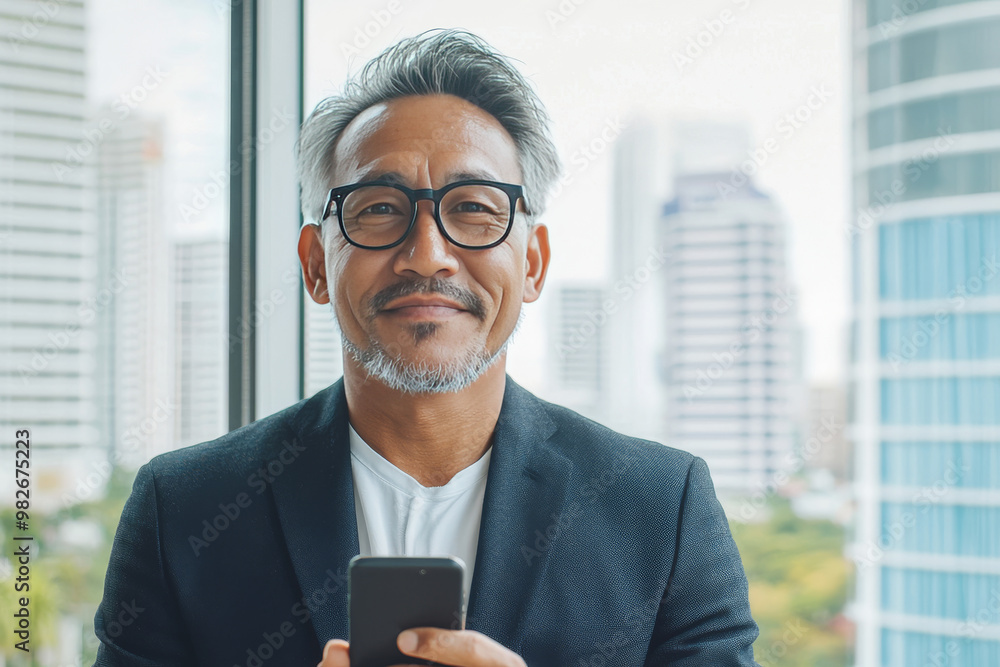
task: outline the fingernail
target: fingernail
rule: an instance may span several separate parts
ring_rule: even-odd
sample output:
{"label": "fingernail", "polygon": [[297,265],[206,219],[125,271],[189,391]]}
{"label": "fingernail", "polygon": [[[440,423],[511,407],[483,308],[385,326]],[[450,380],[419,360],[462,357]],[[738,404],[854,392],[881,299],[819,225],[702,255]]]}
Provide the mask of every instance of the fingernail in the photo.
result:
{"label": "fingernail", "polygon": [[401,651],[407,652],[415,650],[418,642],[417,634],[410,630],[405,630],[398,637],[398,645]]}

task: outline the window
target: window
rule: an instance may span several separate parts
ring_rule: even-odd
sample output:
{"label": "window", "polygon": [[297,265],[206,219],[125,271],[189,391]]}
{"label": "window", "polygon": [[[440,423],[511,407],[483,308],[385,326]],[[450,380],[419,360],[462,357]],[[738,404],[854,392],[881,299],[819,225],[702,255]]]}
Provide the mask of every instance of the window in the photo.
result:
{"label": "window", "polygon": [[869,91],[873,92],[891,86],[943,75],[1000,67],[1000,42],[996,38],[1000,23],[997,19],[986,19],[921,31],[872,46],[869,57]]}
{"label": "window", "polygon": [[956,134],[987,131],[1000,129],[1000,89],[987,89],[943,96],[939,98],[921,100],[898,106],[880,109],[870,113],[868,117],[869,148],[873,149],[897,143],[936,137],[940,134]]}
{"label": "window", "polygon": [[984,214],[915,219],[879,226],[880,278],[879,293],[882,300],[950,299],[952,307],[970,299],[1000,294],[1000,277],[991,252],[1000,246],[1000,214]]}

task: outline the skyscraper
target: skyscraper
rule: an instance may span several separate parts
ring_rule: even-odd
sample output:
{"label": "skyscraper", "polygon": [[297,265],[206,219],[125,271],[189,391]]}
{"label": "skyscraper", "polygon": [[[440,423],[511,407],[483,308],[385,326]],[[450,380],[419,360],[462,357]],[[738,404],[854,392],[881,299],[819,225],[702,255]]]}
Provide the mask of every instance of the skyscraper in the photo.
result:
{"label": "skyscraper", "polygon": [[98,316],[97,357],[99,403],[102,407],[101,434],[113,452],[112,461],[134,467],[172,447],[173,394],[172,355],[163,353],[170,348],[172,337],[168,322],[170,312],[168,271],[169,255],[163,215],[162,125],[133,115],[124,119],[104,138],[97,150],[98,281],[102,284],[118,284],[118,294]]}
{"label": "skyscraper", "polygon": [[[660,124],[641,118],[629,120],[614,146],[612,179],[612,242],[611,276],[605,292],[613,304],[606,326],[607,354],[607,426],[632,435],[664,442],[664,425],[662,419],[662,378],[657,371],[656,356],[662,345],[662,280],[653,279],[645,265],[659,252],[656,243],[662,202],[666,192],[664,148],[666,132]],[[637,280],[637,271],[645,280]]]}
{"label": "skyscraper", "polygon": [[[174,327],[175,381],[175,447],[184,447],[216,438],[228,432],[226,404],[227,360],[227,345],[235,345],[227,330],[227,298],[225,276],[227,267],[228,243],[226,239],[213,236],[201,235],[177,238],[174,244],[173,272],[175,312],[173,316]],[[237,336],[254,323],[239,323]]]}
{"label": "skyscraper", "polygon": [[[705,458],[721,495],[740,495],[767,490],[772,478],[794,446],[795,428],[791,398],[798,379],[794,320],[795,298],[790,290],[785,261],[784,218],[771,198],[756,189],[745,174],[734,183],[730,170],[677,174],[674,199],[663,210],[660,242],[670,257],[664,270],[665,294],[663,370],[667,387],[666,415],[669,444]],[[679,167],[699,164],[686,159],[678,162]]]}
{"label": "skyscraper", "polygon": [[851,243],[853,278],[852,366],[849,399],[856,474],[857,520],[853,557],[857,564],[857,590],[851,612],[858,627],[856,661],[859,666],[947,665],[954,667],[1000,664],[1000,265],[1000,6],[991,1],[929,1],[854,0],[854,116],[853,120],[854,216],[845,229]]}
{"label": "skyscraper", "polygon": [[603,423],[608,415],[609,388],[607,384],[607,333],[605,326],[612,315],[604,310],[605,290],[603,284],[567,283],[556,287],[556,308],[551,312],[549,330],[551,334],[549,359],[552,365],[550,371],[552,396],[555,401]]}
{"label": "skyscraper", "polygon": [[85,106],[85,49],[84,10],[81,3],[58,5],[58,22],[33,2],[8,3],[0,16],[3,55],[0,59],[0,429],[9,434],[24,428],[31,429],[34,465],[64,463],[68,472],[84,458],[100,457],[96,415],[94,364],[94,320],[113,296],[112,286],[95,281],[95,238],[93,204],[87,193],[92,173],[84,163],[95,148],[97,129],[88,127]]}

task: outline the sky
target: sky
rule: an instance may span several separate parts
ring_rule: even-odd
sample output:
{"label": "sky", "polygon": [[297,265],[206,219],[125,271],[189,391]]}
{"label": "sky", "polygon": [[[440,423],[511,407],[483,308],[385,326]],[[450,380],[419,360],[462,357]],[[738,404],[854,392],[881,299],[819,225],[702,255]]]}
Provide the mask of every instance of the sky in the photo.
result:
{"label": "sky", "polygon": [[[757,151],[756,184],[774,197],[788,218],[789,260],[793,281],[800,294],[800,319],[806,336],[805,374],[810,381],[835,381],[844,377],[848,263],[844,228],[849,217],[847,3],[837,0],[725,0],[708,3],[569,0],[546,2],[516,0],[481,6],[455,0],[416,3],[410,0],[345,3],[328,0],[306,0],[306,109],[338,89],[347,76],[396,40],[435,27],[459,27],[477,33],[513,59],[533,83],[552,118],[554,139],[573,181],[556,196],[542,221],[550,228],[553,258],[547,283],[608,276],[614,221],[611,214],[611,149],[585,155],[581,148],[642,116],[668,126],[675,121],[694,120],[746,123],[752,151]],[[543,300],[530,306],[519,336],[528,339],[541,334]],[[514,345],[510,367],[538,368],[537,345]]]}

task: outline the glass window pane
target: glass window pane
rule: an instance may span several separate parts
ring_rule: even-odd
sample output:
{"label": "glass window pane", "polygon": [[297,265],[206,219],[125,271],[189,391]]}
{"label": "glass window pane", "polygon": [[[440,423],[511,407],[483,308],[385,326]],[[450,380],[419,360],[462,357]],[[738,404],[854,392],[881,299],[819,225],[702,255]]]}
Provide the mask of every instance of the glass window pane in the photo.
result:
{"label": "glass window pane", "polygon": [[[228,207],[228,12],[218,10],[222,3],[103,0],[48,2],[11,0],[0,11],[0,299],[0,428],[6,435],[25,428],[32,433],[33,525],[46,528],[47,549],[32,562],[40,574],[38,600],[45,600],[45,584],[60,586],[46,617],[60,632],[39,638],[62,664],[93,664],[97,642],[92,626],[114,529],[137,466],[160,453],[217,437],[226,431]],[[2,481],[4,509],[11,501],[9,474]]]}

